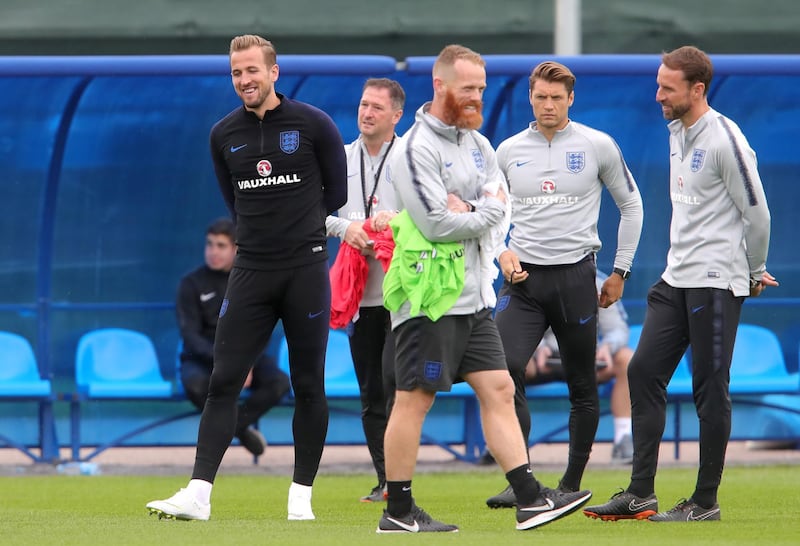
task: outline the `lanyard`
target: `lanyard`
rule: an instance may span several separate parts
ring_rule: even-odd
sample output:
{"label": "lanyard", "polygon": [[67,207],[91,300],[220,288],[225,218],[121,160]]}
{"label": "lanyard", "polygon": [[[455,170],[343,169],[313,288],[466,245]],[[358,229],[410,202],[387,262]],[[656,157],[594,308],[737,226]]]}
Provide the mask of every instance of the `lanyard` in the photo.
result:
{"label": "lanyard", "polygon": [[364,159],[363,146],[359,149],[360,153],[361,181],[362,194],[364,203],[365,219],[370,217],[373,201],[379,180],[384,164],[395,141],[395,136],[394,134],[380,162],[374,177],[374,183],[369,197],[367,197],[366,189],[365,168],[365,163]]}

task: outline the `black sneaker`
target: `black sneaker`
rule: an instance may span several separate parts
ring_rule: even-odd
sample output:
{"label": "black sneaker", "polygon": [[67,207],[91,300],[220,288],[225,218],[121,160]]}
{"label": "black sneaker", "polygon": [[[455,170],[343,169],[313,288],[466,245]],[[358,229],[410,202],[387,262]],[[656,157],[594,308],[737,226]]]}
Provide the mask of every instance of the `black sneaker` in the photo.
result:
{"label": "black sneaker", "polygon": [[444,523],[434,519],[422,509],[413,504],[410,512],[402,517],[395,517],[391,515],[385,509],[375,533],[403,533],[408,532],[412,533],[427,532],[458,532],[458,527],[454,525]]}
{"label": "black sneaker", "polygon": [[517,530],[526,530],[535,528],[565,516],[577,510],[591,498],[592,492],[588,490],[584,490],[576,492],[564,492],[542,487],[539,495],[533,505],[527,506],[521,506],[517,508]]}
{"label": "black sneaker", "polygon": [[385,484],[379,484],[371,490],[369,495],[364,496],[360,498],[360,501],[366,503],[371,503],[385,501],[388,496],[387,490]]}
{"label": "black sneaker", "polygon": [[702,507],[692,500],[682,499],[675,507],[665,512],[660,512],[649,517],[649,520],[655,522],[683,522],[706,521],[719,521],[721,518],[721,512],[718,504],[714,504],[712,507],[707,509]]}
{"label": "black sneaker", "polygon": [[517,506],[516,496],[510,484],[503,491],[494,496],[487,499],[486,503],[488,507],[493,509],[500,508],[512,508]]}
{"label": "black sneaker", "polygon": [[582,512],[588,517],[605,521],[614,521],[626,519],[635,519],[640,520],[645,519],[656,514],[658,510],[658,502],[655,494],[642,498],[626,491],[621,490],[615,493],[607,503],[600,505],[586,507]]}
{"label": "black sneaker", "polygon": [[248,427],[237,433],[236,436],[242,446],[255,456],[259,456],[264,453],[267,443],[263,435],[259,431],[252,427]]}

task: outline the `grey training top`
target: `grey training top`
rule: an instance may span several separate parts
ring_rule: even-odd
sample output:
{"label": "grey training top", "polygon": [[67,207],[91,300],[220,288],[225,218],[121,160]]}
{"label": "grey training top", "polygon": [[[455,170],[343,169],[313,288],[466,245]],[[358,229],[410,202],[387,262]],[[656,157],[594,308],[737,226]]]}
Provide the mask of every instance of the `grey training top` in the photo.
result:
{"label": "grey training top", "polygon": [[707,287],[731,290],[736,297],[749,295],[749,278],[760,279],[765,271],[770,232],[770,216],[754,153],[736,123],[710,108],[695,124],[685,130],[680,120],[672,121],[668,126],[670,133],[670,197],[673,207],[670,235],[671,244],[666,269],[662,275],[664,281],[677,288]]}
{"label": "grey training top", "polygon": [[[345,233],[350,224],[355,221],[363,222],[367,219],[366,212],[368,207],[372,217],[379,211],[397,211],[394,189],[388,179],[385,157],[388,150],[389,156],[397,149],[400,138],[396,137],[390,149],[390,143],[384,143],[378,155],[373,157],[370,156],[360,136],[356,140],[344,147],[347,158],[347,202],[338,210],[338,216],[329,215],[326,219],[326,235],[339,237],[343,244]],[[380,262],[372,256],[367,256],[369,271],[360,307],[383,306],[382,287],[384,272]],[[364,172],[362,174],[362,153],[363,157]],[[366,206],[371,199],[371,206]],[[376,174],[378,179],[376,184]]]}
{"label": "grey training top", "polygon": [[[455,315],[471,314],[485,308],[481,295],[481,264],[479,242],[482,235],[504,220],[505,206],[499,199],[487,197],[473,213],[456,213],[447,209],[447,193],[454,193],[463,200],[476,203],[482,194],[482,185],[495,181],[502,183],[502,174],[498,168],[494,150],[488,140],[477,131],[460,129],[445,124],[427,111],[431,103],[426,103],[416,112],[415,121],[387,162],[387,176],[395,188],[398,207],[406,210],[416,226],[426,239],[433,242],[464,242],[465,281],[463,291],[454,305],[446,314]],[[391,314],[393,328],[410,318],[408,301],[398,311]]]}
{"label": "grey training top", "polygon": [[570,120],[565,128],[557,132],[551,142],[538,130],[535,121],[528,128],[502,142],[497,151],[498,164],[508,180],[512,197],[512,226],[508,247],[524,262],[539,265],[575,264],[590,253],[596,253],[602,247],[597,228],[603,185],[608,189],[621,213],[614,267],[630,270],[642,230],[643,208],[639,190],[615,141],[607,134]]}

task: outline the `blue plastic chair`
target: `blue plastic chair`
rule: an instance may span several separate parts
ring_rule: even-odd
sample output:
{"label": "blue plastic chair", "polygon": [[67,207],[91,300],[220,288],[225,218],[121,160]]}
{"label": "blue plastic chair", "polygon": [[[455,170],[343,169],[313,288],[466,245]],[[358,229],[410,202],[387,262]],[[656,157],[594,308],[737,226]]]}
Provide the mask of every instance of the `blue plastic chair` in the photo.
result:
{"label": "blue plastic chair", "polygon": [[116,328],[107,328],[92,331],[82,336],[78,344],[76,355],[76,384],[81,395],[92,398],[171,398],[173,388],[171,383],[163,379],[155,349],[149,337],[143,334],[131,330]]}
{"label": "blue plastic chair", "polygon": [[0,397],[19,398],[46,398],[52,396],[52,389],[51,382],[40,377],[36,360],[30,343],[22,336],[7,332],[0,332],[0,357],[2,361],[0,368]]}
{"label": "blue plastic chair", "polygon": [[0,441],[20,451],[35,462],[55,461],[58,457],[58,443],[56,437],[52,405],[54,397],[51,382],[41,378],[33,349],[27,339],[17,334],[6,332],[0,332],[0,401],[16,402],[21,401],[36,401],[39,406],[39,441],[40,455],[35,455],[26,445],[0,433]]}
{"label": "blue plastic chair", "polygon": [[72,459],[86,461],[96,456],[106,449],[121,444],[128,439],[141,433],[164,424],[196,414],[192,411],[159,419],[120,436],[97,448],[85,457],[80,458],[80,403],[84,400],[170,400],[173,395],[173,384],[163,379],[155,349],[149,337],[136,331],[118,328],[107,328],[90,331],[81,337],[76,351],[75,374],[77,392],[71,400],[71,439]]}
{"label": "blue plastic chair", "polygon": [[[328,343],[326,351],[325,372],[325,389],[327,398],[343,398],[360,399],[360,390],[351,356],[348,337],[344,331],[331,329],[329,333]],[[287,341],[283,338],[279,349],[278,364],[279,368],[290,376],[289,353]]]}
{"label": "blue plastic chair", "polygon": [[749,324],[740,324],[738,328],[731,366],[730,390],[732,395],[754,394],[759,395],[766,394],[797,393],[800,389],[799,372],[788,373],[781,346],[777,336],[770,330],[761,326]]}

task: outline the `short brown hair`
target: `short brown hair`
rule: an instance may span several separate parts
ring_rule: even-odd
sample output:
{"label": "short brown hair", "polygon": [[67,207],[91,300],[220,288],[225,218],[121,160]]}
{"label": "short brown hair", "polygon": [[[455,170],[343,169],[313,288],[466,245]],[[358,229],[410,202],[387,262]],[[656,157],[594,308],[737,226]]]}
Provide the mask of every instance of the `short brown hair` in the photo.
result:
{"label": "short brown hair", "polygon": [[436,75],[436,73],[444,69],[453,67],[457,60],[465,60],[479,65],[485,68],[485,61],[478,53],[464,46],[456,44],[452,44],[447,46],[440,52],[435,61],[433,67],[433,74]]}
{"label": "short brown hair", "polygon": [[235,225],[233,221],[226,217],[222,217],[213,221],[207,228],[206,235],[223,235],[228,237],[233,243],[235,240]]}
{"label": "short brown hair", "polygon": [[699,82],[705,84],[704,95],[707,95],[713,75],[713,65],[710,58],[706,53],[694,46],[683,46],[670,52],[666,52],[662,53],[661,61],[663,65],[672,70],[678,70],[683,72],[685,78],[690,86]]}
{"label": "short brown hair", "polygon": [[260,47],[264,55],[264,59],[267,66],[270,67],[276,64],[276,50],[271,42],[260,36],[248,34],[234,37],[230,43],[229,55],[235,52],[242,51],[254,47]]}
{"label": "short brown hair", "polygon": [[545,61],[536,66],[531,73],[529,77],[529,90],[533,90],[534,85],[537,80],[542,80],[547,82],[564,83],[568,95],[573,92],[576,79],[571,70],[564,65],[553,61]]}
{"label": "short brown hair", "polygon": [[388,78],[370,78],[366,80],[361,92],[371,87],[382,89],[386,89],[388,91],[394,110],[402,110],[404,107],[406,95],[403,89],[399,82]]}

